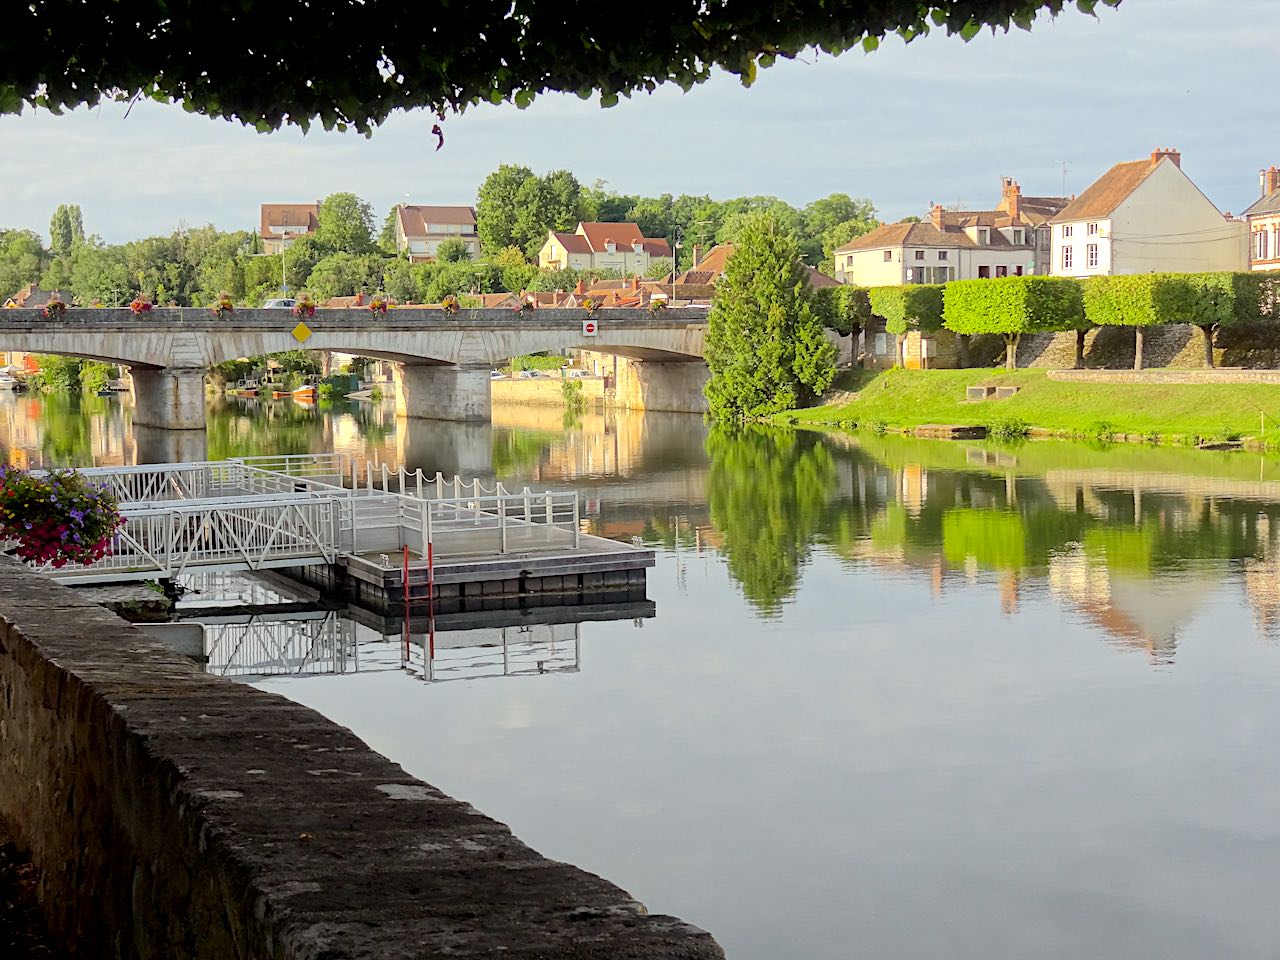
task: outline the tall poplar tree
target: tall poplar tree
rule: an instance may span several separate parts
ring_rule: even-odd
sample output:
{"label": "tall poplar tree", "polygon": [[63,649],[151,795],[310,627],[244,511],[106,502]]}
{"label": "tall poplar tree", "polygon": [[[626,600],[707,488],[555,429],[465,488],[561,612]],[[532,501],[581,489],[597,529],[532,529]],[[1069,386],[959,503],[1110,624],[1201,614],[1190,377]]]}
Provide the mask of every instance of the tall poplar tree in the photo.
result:
{"label": "tall poplar tree", "polygon": [[705,355],[712,375],[705,391],[713,418],[725,420],[754,419],[810,403],[828,387],[835,375],[836,349],[825,336],[820,310],[795,238],[783,230],[773,215],[766,212],[745,216],[738,229],[734,253],[729,257],[709,316]]}

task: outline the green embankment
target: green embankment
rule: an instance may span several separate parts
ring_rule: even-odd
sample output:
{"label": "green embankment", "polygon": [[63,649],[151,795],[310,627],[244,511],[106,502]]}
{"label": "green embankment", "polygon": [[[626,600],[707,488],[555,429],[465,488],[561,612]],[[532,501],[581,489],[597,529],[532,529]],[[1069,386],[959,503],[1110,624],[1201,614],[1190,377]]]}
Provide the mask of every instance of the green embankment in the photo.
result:
{"label": "green embankment", "polygon": [[[897,369],[882,372],[852,371],[840,375],[834,387],[855,394],[850,402],[798,410],[783,416],[795,422],[896,430],[927,424],[985,425],[992,428],[1020,424],[1074,437],[1110,437],[1125,433],[1168,442],[1257,437],[1280,442],[1280,385],[1252,384],[1088,384],[1052,381],[1041,371],[1024,370],[1007,372],[985,369],[916,371]],[[966,387],[979,384],[1016,385],[1022,389],[1011,398],[966,401]]]}

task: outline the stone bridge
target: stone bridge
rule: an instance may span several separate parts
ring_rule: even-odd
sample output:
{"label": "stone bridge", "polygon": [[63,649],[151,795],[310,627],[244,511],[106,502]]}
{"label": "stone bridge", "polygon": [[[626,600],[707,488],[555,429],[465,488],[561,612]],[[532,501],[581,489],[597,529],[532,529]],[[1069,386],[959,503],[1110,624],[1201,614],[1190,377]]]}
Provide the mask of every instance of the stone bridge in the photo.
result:
{"label": "stone bridge", "polygon": [[201,429],[204,425],[204,376],[210,367],[225,361],[298,349],[334,351],[395,362],[398,412],[411,417],[448,420],[488,420],[490,412],[489,370],[514,356],[570,348],[591,350],[637,360],[639,389],[662,399],[651,408],[702,411],[701,387],[706,378],[703,357],[707,309],[675,308],[655,313],[637,309],[612,309],[595,314],[596,335],[583,334],[587,312],[581,309],[463,310],[450,318],[437,308],[397,308],[379,316],[366,309],[322,309],[302,321],[308,329],[295,339],[299,318],[284,310],[238,309],[224,319],[203,308],[158,308],[136,317],[128,308],[74,308],[58,319],[45,318],[38,309],[0,310],[0,350],[88,357],[129,367],[132,374],[136,424],[176,429]]}

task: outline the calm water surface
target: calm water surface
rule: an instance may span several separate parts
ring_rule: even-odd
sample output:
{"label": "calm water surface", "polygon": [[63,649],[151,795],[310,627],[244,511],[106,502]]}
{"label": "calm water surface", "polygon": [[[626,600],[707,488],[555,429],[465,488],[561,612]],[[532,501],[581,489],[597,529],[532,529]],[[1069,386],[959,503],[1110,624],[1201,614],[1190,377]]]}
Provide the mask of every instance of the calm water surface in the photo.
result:
{"label": "calm water surface", "polygon": [[[1280,463],[1253,455],[1039,444],[1010,447],[768,432],[711,436],[698,418],[582,415],[530,408],[496,410],[492,428],[404,422],[369,407],[316,411],[224,408],[211,419],[208,456],[326,449],[444,472],[484,473],[584,491],[592,532],[656,547],[647,600],[603,622],[521,625],[439,633],[438,683],[402,667],[397,625],[341,622],[356,636],[307,668],[347,671],[258,681],[345,724],[408,770],[500,819],[540,852],[605,875],[659,912],[673,913],[710,930],[733,958],[1276,958],[1280,933],[1273,895],[1280,880],[1280,523]],[[127,462],[172,442],[136,433],[118,401],[0,400],[9,459],[36,462]]]}

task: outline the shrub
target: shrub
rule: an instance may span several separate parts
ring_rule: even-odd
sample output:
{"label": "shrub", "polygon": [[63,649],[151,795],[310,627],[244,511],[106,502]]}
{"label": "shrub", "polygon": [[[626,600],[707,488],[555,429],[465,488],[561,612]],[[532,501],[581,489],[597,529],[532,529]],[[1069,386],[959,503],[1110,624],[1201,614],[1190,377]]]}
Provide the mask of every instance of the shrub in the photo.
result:
{"label": "shrub", "polygon": [[1024,420],[1014,417],[997,420],[988,425],[988,435],[993,439],[1000,441],[1011,441],[1025,439],[1029,433],[1029,426]]}
{"label": "shrub", "polygon": [[910,284],[899,286],[874,287],[867,290],[870,310],[873,314],[884,319],[887,332],[902,336],[912,329],[930,333],[943,327],[944,286],[933,284]]}
{"label": "shrub", "polygon": [[1004,338],[1006,345],[1006,368],[1015,369],[1018,342],[1023,333],[1078,329],[1086,322],[1080,285],[1072,279],[1040,276],[1016,276],[1003,278],[957,281],[946,285],[943,310],[944,326],[960,335],[997,334]]}
{"label": "shrub", "polygon": [[868,289],[850,285],[842,285],[837,287],[814,288],[815,307],[825,326],[843,336],[852,336],[865,328],[872,316],[872,311]]}

